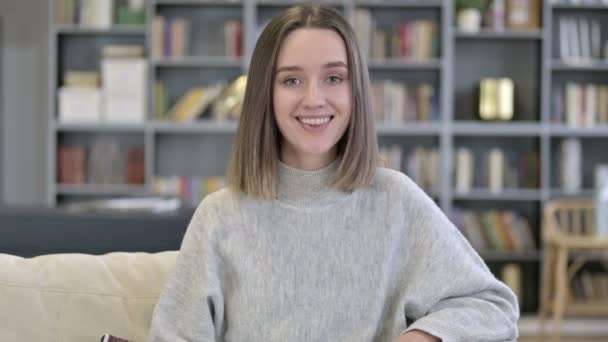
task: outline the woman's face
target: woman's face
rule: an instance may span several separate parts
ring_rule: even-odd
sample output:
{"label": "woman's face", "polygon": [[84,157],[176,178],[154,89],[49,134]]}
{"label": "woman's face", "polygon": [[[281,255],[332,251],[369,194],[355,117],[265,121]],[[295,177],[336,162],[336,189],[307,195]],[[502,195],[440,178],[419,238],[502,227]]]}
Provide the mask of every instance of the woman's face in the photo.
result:
{"label": "woman's face", "polygon": [[352,105],[350,81],[345,44],[340,35],[332,30],[313,28],[301,28],[293,31],[287,35],[280,48],[277,58],[273,88],[273,105],[275,118],[282,135],[281,160],[288,165],[307,170],[319,169],[329,164],[336,158],[337,144],[345,132],[350,120]]}

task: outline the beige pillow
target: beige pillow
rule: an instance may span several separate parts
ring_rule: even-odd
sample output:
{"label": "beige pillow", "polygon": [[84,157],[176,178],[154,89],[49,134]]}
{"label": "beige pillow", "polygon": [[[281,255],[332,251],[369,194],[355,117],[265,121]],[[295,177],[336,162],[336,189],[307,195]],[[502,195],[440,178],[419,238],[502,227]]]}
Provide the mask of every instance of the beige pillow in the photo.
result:
{"label": "beige pillow", "polygon": [[42,341],[46,342],[87,341],[98,341],[101,335],[107,333],[140,342],[146,340],[154,306],[172,268],[178,252],[150,253],[112,253],[100,256],[80,254],[59,254],[25,258],[0,253],[0,341]]}

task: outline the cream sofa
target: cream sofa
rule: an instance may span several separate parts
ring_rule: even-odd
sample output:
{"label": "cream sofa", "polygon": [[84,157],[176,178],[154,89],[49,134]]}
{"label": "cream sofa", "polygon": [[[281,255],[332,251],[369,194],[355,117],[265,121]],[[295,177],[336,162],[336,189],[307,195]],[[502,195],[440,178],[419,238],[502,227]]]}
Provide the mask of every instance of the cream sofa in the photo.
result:
{"label": "cream sofa", "polygon": [[175,262],[177,252],[143,253],[132,253],[118,252],[98,256],[83,254],[53,254],[27,258],[0,253],[0,341],[22,342],[37,341],[44,342],[99,341],[102,334],[107,333],[139,342],[146,340],[153,309],[160,293]]}

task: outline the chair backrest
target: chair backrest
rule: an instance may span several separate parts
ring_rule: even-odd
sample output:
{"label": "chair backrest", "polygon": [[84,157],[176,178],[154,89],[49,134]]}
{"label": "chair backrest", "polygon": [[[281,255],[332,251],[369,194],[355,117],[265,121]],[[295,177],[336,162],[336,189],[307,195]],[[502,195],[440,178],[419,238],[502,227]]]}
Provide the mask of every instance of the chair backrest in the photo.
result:
{"label": "chair backrest", "polygon": [[559,198],[561,199],[554,199],[546,203],[544,209],[543,236],[545,239],[552,240],[573,237],[584,237],[596,235],[595,218],[595,204],[593,199]]}

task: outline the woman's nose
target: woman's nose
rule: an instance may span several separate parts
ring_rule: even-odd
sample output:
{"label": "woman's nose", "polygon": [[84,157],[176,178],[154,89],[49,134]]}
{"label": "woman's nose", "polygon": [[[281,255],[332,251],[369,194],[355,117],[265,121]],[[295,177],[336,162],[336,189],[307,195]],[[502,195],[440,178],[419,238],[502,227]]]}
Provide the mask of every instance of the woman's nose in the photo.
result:
{"label": "woman's nose", "polygon": [[303,105],[307,108],[315,109],[323,106],[325,102],[325,97],[321,88],[316,82],[310,82],[306,88],[303,101]]}

